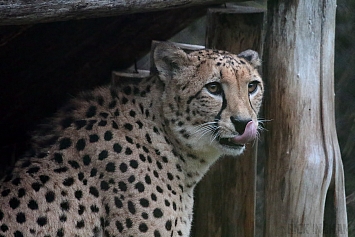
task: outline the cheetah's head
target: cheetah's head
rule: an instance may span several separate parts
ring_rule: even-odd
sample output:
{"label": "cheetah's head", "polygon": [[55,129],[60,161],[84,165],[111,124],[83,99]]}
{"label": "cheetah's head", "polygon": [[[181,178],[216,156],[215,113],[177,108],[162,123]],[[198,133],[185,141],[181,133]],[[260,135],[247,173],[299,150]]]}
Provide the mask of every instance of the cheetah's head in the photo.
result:
{"label": "cheetah's head", "polygon": [[254,140],[257,136],[258,122],[257,115],[262,102],[263,90],[263,82],[256,68],[260,63],[258,54],[252,50],[248,50],[236,55],[224,51],[206,50],[194,51],[189,54],[169,43],[162,43],[157,46],[154,52],[155,65],[161,79],[165,85],[163,97],[163,116],[165,123],[178,139],[180,143],[184,144],[197,153],[204,153],[216,155],[238,155],[244,150],[245,144]]}

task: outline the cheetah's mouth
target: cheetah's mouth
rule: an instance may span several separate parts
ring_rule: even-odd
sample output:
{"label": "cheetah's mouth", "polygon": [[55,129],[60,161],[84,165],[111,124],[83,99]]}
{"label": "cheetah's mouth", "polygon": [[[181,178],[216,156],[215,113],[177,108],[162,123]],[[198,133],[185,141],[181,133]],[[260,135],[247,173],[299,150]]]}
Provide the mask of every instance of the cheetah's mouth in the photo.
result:
{"label": "cheetah's mouth", "polygon": [[234,142],[233,139],[234,138],[220,138],[219,140],[219,144],[223,145],[224,146],[228,146],[228,147],[237,149],[242,147],[246,144],[239,144]]}
{"label": "cheetah's mouth", "polygon": [[247,143],[255,139],[257,133],[257,129],[255,123],[252,121],[250,121],[246,126],[244,131],[243,134],[234,136],[232,137],[224,137],[226,138],[220,137],[219,140],[219,144],[221,144],[223,146],[228,146],[226,147],[237,149],[242,147]]}

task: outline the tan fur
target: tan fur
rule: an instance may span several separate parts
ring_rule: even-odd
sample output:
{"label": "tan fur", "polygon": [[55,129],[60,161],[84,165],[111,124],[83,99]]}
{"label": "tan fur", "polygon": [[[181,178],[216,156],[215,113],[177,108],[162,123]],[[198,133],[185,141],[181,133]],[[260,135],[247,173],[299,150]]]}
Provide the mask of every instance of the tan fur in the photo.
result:
{"label": "tan fur", "polygon": [[[263,90],[263,85],[256,68],[258,60],[253,51],[240,54],[240,57],[223,51],[203,50],[187,54],[169,43],[158,45],[154,57],[158,74],[144,80],[138,84],[124,84],[119,88],[110,86],[100,88],[84,94],[73,100],[37,132],[33,138],[34,151],[18,161],[15,167],[0,183],[0,236],[185,236],[189,236],[192,220],[193,188],[220,155],[238,155],[243,151],[244,146],[229,147],[220,143],[220,139],[241,136],[231,121],[231,116],[243,120],[252,120],[257,127],[257,113],[260,108]],[[219,83],[223,89],[223,96],[211,94],[205,86],[212,82]],[[248,86],[252,82],[257,82],[256,93],[248,94]]]}

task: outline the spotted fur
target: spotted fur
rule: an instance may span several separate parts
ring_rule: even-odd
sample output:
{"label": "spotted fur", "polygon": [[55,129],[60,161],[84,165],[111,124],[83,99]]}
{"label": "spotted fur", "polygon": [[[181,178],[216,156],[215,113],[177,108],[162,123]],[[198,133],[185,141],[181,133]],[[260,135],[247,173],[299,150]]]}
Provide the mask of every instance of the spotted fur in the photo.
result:
{"label": "spotted fur", "polygon": [[161,43],[154,51],[156,74],[137,83],[124,83],[120,87],[108,86],[80,95],[61,110],[33,136],[33,152],[18,161],[13,169],[0,183],[0,236],[134,236],[189,236],[192,218],[193,196],[193,188],[220,155],[238,155],[244,150],[244,143],[255,137],[255,131],[258,124],[257,115],[261,102],[263,89],[262,81],[255,67],[259,64],[257,54],[253,51],[244,52],[238,56],[223,51],[201,50],[188,54],[168,43]]}

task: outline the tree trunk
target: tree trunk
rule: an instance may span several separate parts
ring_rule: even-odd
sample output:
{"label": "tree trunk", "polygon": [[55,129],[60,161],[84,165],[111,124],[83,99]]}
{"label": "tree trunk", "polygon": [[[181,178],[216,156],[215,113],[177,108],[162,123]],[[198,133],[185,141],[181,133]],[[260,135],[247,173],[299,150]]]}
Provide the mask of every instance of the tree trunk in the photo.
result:
{"label": "tree trunk", "polygon": [[39,0],[28,1],[18,0],[4,0],[0,2],[0,25],[10,25],[29,24],[77,19],[103,17],[134,13],[173,9],[173,8],[188,7],[199,5],[208,5],[225,3],[225,0],[151,0],[120,0],[112,1],[66,0],[68,1],[52,0],[47,1]]}
{"label": "tree trunk", "polygon": [[[193,225],[193,236],[198,237],[227,237],[239,236],[248,237],[253,237],[255,226],[255,200],[256,178],[256,146],[252,147],[249,143],[245,153],[239,157],[231,157],[223,158],[214,165],[206,176],[199,184],[196,191],[195,216],[195,222]],[[261,53],[263,14],[262,10],[249,8],[229,8],[225,9],[210,9],[207,16],[207,26],[206,47],[215,49],[226,50],[235,53],[239,53],[247,49],[253,49]]]}
{"label": "tree trunk", "polygon": [[[334,52],[335,18],[336,0],[300,0],[288,1],[277,0],[268,2],[268,20],[264,62],[264,77],[267,81],[267,91],[265,111],[267,118],[271,120],[266,134],[267,150],[266,184],[265,193],[266,198],[265,207],[266,220],[264,236],[323,236],[323,233],[332,236],[347,236],[347,223],[342,163],[335,129],[334,106]],[[333,225],[329,220],[323,223],[327,191],[329,197],[333,196],[334,201],[326,200],[333,205],[327,209],[328,216],[335,221]]]}

